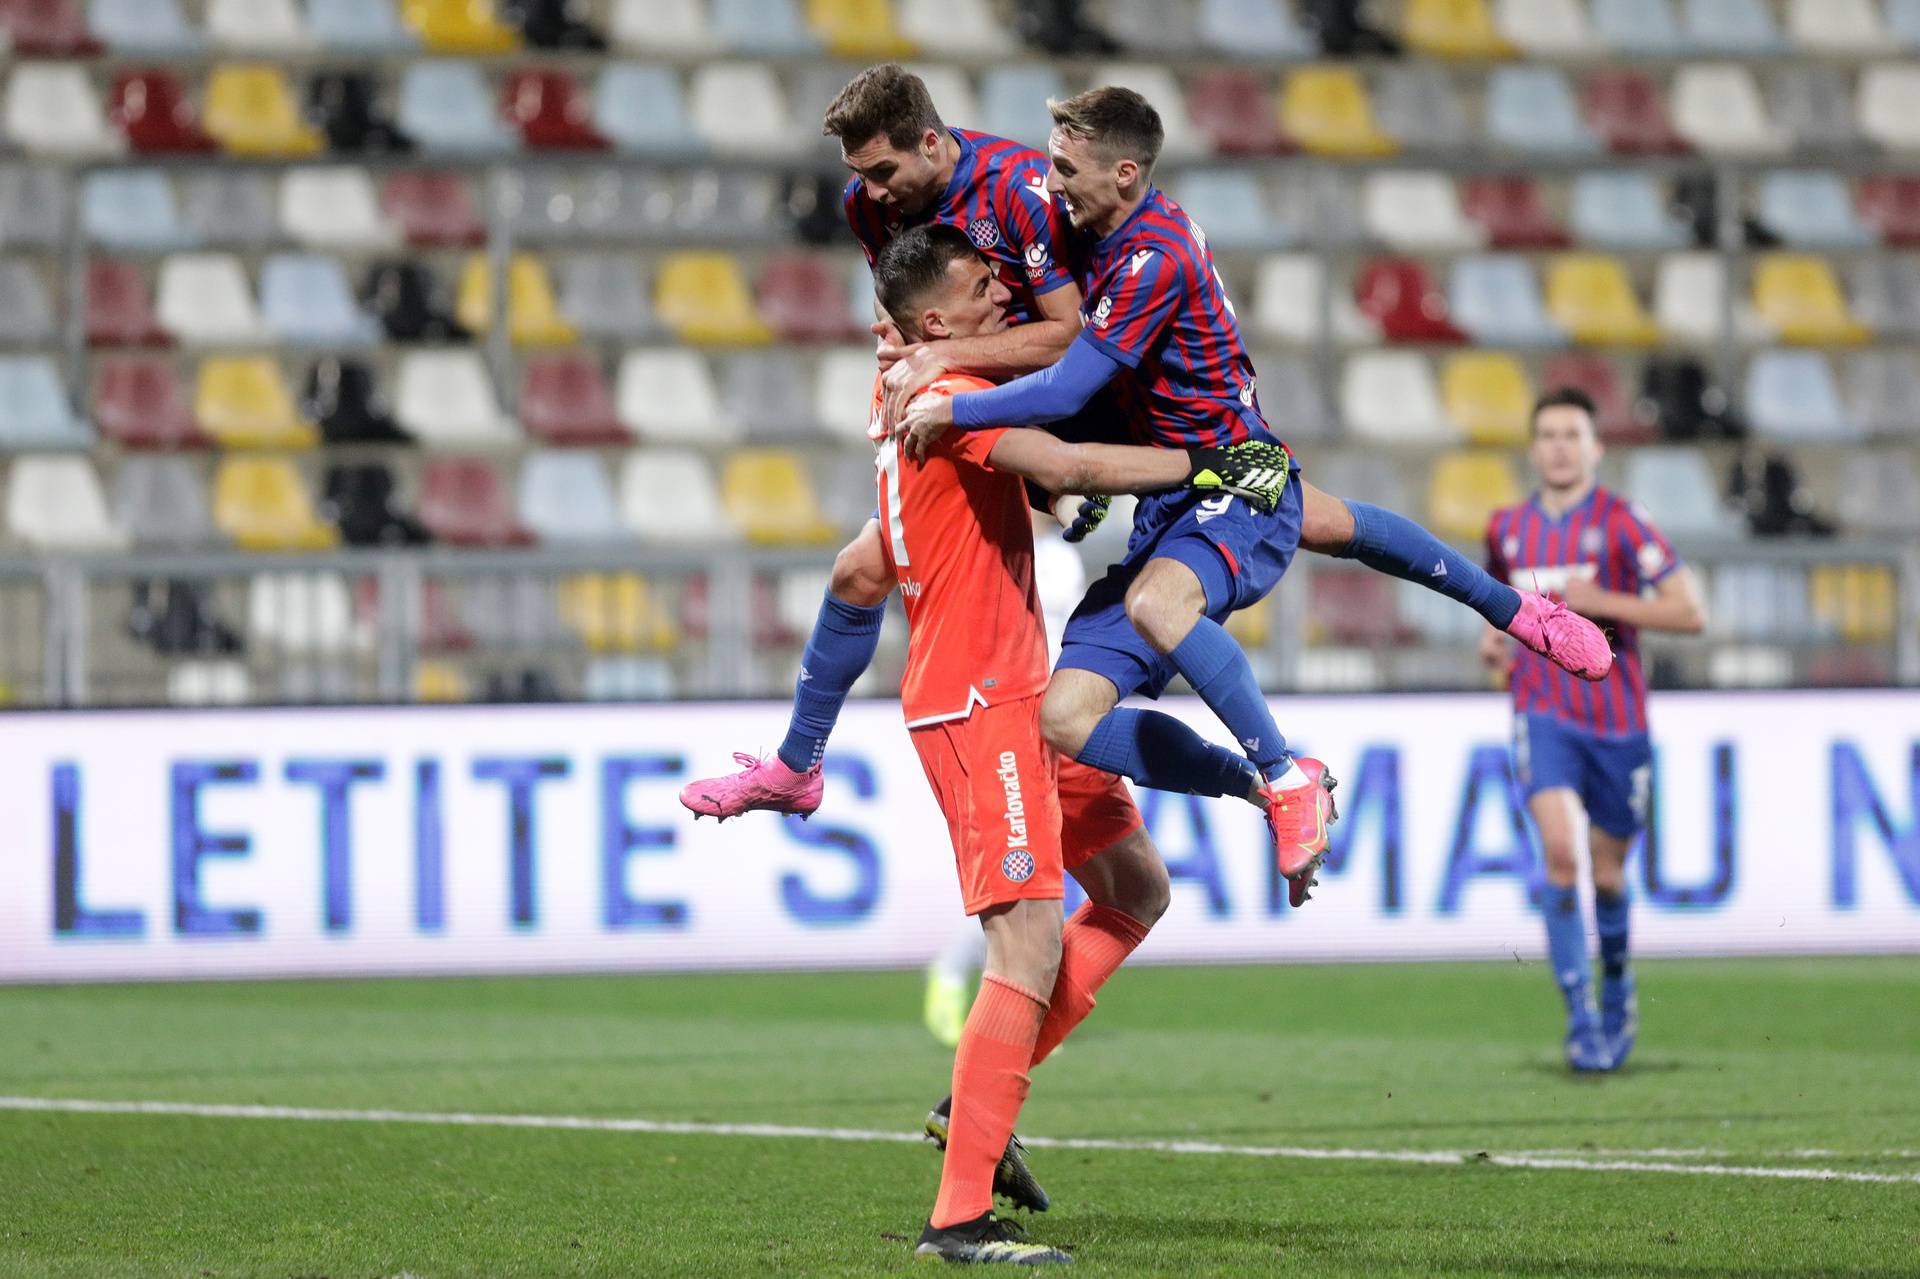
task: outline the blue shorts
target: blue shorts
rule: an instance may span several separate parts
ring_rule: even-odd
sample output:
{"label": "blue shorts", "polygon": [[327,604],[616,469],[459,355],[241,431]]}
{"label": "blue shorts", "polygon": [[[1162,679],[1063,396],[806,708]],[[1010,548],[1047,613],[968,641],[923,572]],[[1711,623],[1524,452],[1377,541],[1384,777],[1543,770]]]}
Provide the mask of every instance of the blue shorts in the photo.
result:
{"label": "blue shorts", "polygon": [[1263,515],[1243,499],[1224,494],[1207,496],[1184,489],[1140,497],[1125,557],[1092,586],[1065,626],[1057,669],[1083,669],[1103,676],[1113,683],[1122,699],[1136,692],[1157,698],[1177,672],[1171,660],[1155,651],[1131,624],[1125,612],[1125,593],[1150,559],[1175,559],[1192,569],[1205,590],[1207,616],[1216,622],[1263,599],[1282,578],[1299,544],[1304,497],[1296,464],[1276,511]]}
{"label": "blue shorts", "polygon": [[1606,736],[1587,732],[1548,715],[1528,714],[1515,716],[1513,748],[1516,780],[1525,799],[1544,789],[1567,788],[1577,793],[1592,825],[1620,839],[1630,839],[1647,826],[1651,793],[1652,753],[1650,738],[1645,734]]}

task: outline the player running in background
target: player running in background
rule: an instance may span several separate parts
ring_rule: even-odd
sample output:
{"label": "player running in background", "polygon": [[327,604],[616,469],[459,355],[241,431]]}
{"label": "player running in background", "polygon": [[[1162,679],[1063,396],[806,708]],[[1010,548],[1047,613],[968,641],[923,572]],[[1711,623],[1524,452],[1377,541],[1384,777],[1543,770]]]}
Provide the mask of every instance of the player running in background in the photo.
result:
{"label": "player running in background", "polygon": [[[1531,455],[1540,486],[1527,502],[1495,512],[1488,527],[1488,570],[1505,581],[1534,584],[1613,630],[1617,660],[1609,677],[1597,683],[1576,682],[1533,653],[1514,650],[1505,635],[1489,630],[1480,647],[1487,663],[1507,673],[1514,706],[1514,773],[1538,831],[1548,875],[1543,901],[1549,960],[1568,1009],[1565,1057],[1575,1071],[1605,1071],[1619,1067],[1633,1047],[1637,1028],[1635,985],[1629,966],[1629,897],[1623,863],[1648,820],[1653,764],[1646,715],[1646,685],[1637,644],[1640,629],[1698,633],[1706,621],[1694,578],[1641,508],[1597,485],[1600,445],[1592,400],[1576,389],[1545,393],[1533,409]],[[1597,1011],[1591,988],[1592,973],[1577,896],[1579,827],[1586,826],[1603,981]]]}

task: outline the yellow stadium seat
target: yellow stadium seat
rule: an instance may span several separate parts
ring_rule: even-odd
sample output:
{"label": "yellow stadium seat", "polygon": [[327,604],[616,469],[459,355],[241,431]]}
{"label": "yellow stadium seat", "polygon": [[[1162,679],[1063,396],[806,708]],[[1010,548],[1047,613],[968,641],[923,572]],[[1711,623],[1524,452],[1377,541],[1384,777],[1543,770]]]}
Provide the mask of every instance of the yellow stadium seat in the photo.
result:
{"label": "yellow stadium seat", "polygon": [[203,115],[204,128],[235,155],[283,157],[314,155],[325,149],[324,136],[303,121],[292,90],[280,70],[268,63],[226,64],[215,68],[208,82]]}
{"label": "yellow stadium seat", "polygon": [[419,35],[428,51],[442,53],[487,54],[512,52],[520,47],[520,37],[514,29],[501,21],[491,0],[403,0],[403,18]]}
{"label": "yellow stadium seat", "polygon": [[809,0],[809,22],[826,44],[830,55],[849,58],[867,58],[912,55],[918,46],[899,32],[895,24],[892,0]]}
{"label": "yellow stadium seat", "polygon": [[223,446],[231,448],[312,448],[320,441],[314,426],[300,418],[276,361],[266,357],[217,357],[207,359],[200,365],[195,396],[195,416],[201,428]]}
{"label": "yellow stadium seat", "polygon": [[1280,104],[1281,125],[1308,151],[1326,155],[1362,157],[1391,155],[1398,150],[1397,143],[1377,126],[1366,87],[1357,74],[1348,68],[1323,67],[1300,70],[1287,78]]}
{"label": "yellow stadium seat", "polygon": [[1547,289],[1548,307],[1554,319],[1578,342],[1587,344],[1645,346],[1659,341],[1659,328],[1643,309],[1620,262],[1602,254],[1566,254],[1555,259],[1550,268]]}
{"label": "yellow stadium seat", "polygon": [[1476,444],[1499,445],[1525,444],[1528,439],[1532,394],[1525,371],[1517,360],[1505,353],[1473,352],[1449,356],[1442,375],[1444,404],[1447,414]]}
{"label": "yellow stadium seat", "polygon": [[1814,567],[1810,576],[1811,609],[1815,618],[1835,628],[1843,640],[1860,643],[1884,643],[1892,639],[1895,629],[1895,586],[1892,572],[1885,565],[1831,564]]}
{"label": "yellow stadium seat", "polygon": [[765,543],[823,542],[837,538],[837,530],[824,518],[810,482],[799,459],[791,453],[775,449],[747,449],[734,452],[726,459],[722,476],[722,501],[732,521],[750,541]]}
{"label": "yellow stadium seat", "polygon": [[749,345],[770,342],[772,334],[756,313],[748,286],[736,260],[728,254],[712,252],[691,252],[669,255],[662,265],[656,288],[656,310],[684,342],[721,345]]}
{"label": "yellow stadium seat", "polygon": [[1425,53],[1442,57],[1472,59],[1504,58],[1513,55],[1514,49],[1500,34],[1483,0],[1407,0],[1402,29],[1407,44]]}
{"label": "yellow stadium seat", "polygon": [[282,456],[238,456],[222,460],[214,481],[214,512],[217,525],[244,550],[322,550],[338,545],[338,530],[318,520],[305,487],[292,461]]}
{"label": "yellow stadium seat", "polygon": [[458,667],[448,663],[436,661],[422,661],[415,668],[413,680],[413,700],[422,703],[458,703],[466,701],[469,695],[467,681]]}
{"label": "yellow stadium seat", "polygon": [[[578,340],[577,330],[562,317],[548,272],[543,261],[531,254],[514,254],[508,265],[508,330],[512,343],[521,346],[571,345]],[[455,313],[462,324],[478,334],[490,331],[492,315],[491,264],[484,255],[470,255],[461,274]]]}
{"label": "yellow stadium seat", "polygon": [[1270,601],[1263,598],[1252,605],[1231,613],[1223,627],[1233,639],[1246,649],[1262,649],[1268,644],[1271,632],[1269,605]]}
{"label": "yellow stadium seat", "polygon": [[1443,454],[1434,465],[1429,484],[1429,518],[1432,529],[1441,536],[1459,542],[1479,543],[1485,539],[1487,522],[1494,509],[1519,503],[1524,493],[1506,454],[1488,449]]}
{"label": "yellow stadium seat", "polygon": [[678,629],[644,577],[635,573],[603,574],[584,573],[567,577],[559,586],[558,611],[563,621],[579,635],[587,648],[594,653],[669,652],[679,643]]}
{"label": "yellow stadium seat", "polygon": [[1851,314],[1828,260],[1817,255],[1780,253],[1762,257],[1756,269],[1753,284],[1753,304],[1757,313],[1778,332],[1781,339],[1790,343],[1816,345],[1852,345],[1867,341],[1871,331]]}

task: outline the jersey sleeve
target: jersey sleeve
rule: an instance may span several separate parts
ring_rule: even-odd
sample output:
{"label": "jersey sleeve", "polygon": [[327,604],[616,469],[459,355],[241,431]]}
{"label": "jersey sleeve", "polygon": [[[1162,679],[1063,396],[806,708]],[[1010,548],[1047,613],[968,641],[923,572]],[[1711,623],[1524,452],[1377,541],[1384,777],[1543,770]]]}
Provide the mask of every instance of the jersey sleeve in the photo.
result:
{"label": "jersey sleeve", "polygon": [[843,212],[848,224],[865,255],[869,268],[873,267],[884,244],[884,229],[878,209],[861,195],[859,178],[852,178],[842,192]]}
{"label": "jersey sleeve", "polygon": [[1668,539],[1651,522],[1644,508],[1635,503],[1627,503],[1616,510],[1613,522],[1613,534],[1626,562],[1633,564],[1642,587],[1656,585],[1682,564]]}
{"label": "jersey sleeve", "polygon": [[[956,459],[990,470],[994,469],[988,460],[994,446],[1009,428],[989,426],[973,430],[951,429],[942,436],[937,447],[943,449]],[[982,379],[965,375],[941,377],[920,393],[950,397],[963,393],[991,389],[993,384]]]}
{"label": "jersey sleeve", "polygon": [[1117,264],[1104,277],[1089,301],[1091,312],[1081,335],[1128,369],[1137,366],[1171,322],[1187,288],[1180,263],[1160,248],[1144,247]]}
{"label": "jersey sleeve", "polygon": [[1509,518],[1509,512],[1499,509],[1491,516],[1486,532],[1486,544],[1485,567],[1488,574],[1503,584],[1510,583],[1511,567],[1503,547],[1504,528]]}
{"label": "jersey sleeve", "polygon": [[1062,208],[1045,189],[1045,167],[1035,164],[1022,164],[1009,175],[1000,192],[1002,204],[1000,220],[1012,246],[1021,252],[1023,272],[1036,298],[1074,281],[1063,259],[1069,240],[1069,227]]}

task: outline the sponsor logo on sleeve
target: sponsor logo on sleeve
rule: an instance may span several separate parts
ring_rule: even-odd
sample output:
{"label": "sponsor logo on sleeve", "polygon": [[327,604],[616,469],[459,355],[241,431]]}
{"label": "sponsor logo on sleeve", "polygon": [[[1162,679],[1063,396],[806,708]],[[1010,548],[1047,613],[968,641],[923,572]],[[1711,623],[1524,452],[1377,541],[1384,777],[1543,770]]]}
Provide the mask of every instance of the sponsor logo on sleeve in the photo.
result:
{"label": "sponsor logo on sleeve", "polygon": [[1036,242],[1028,246],[1024,253],[1024,259],[1026,274],[1031,281],[1038,281],[1044,276],[1050,264],[1050,256],[1045,244]]}
{"label": "sponsor logo on sleeve", "polygon": [[1110,296],[1101,296],[1093,312],[1091,323],[1097,329],[1105,329],[1109,324],[1113,304]]}
{"label": "sponsor logo on sleeve", "polygon": [[1657,574],[1666,566],[1667,557],[1662,547],[1652,541],[1641,544],[1637,552],[1637,556],[1640,572],[1643,577],[1651,577]]}

